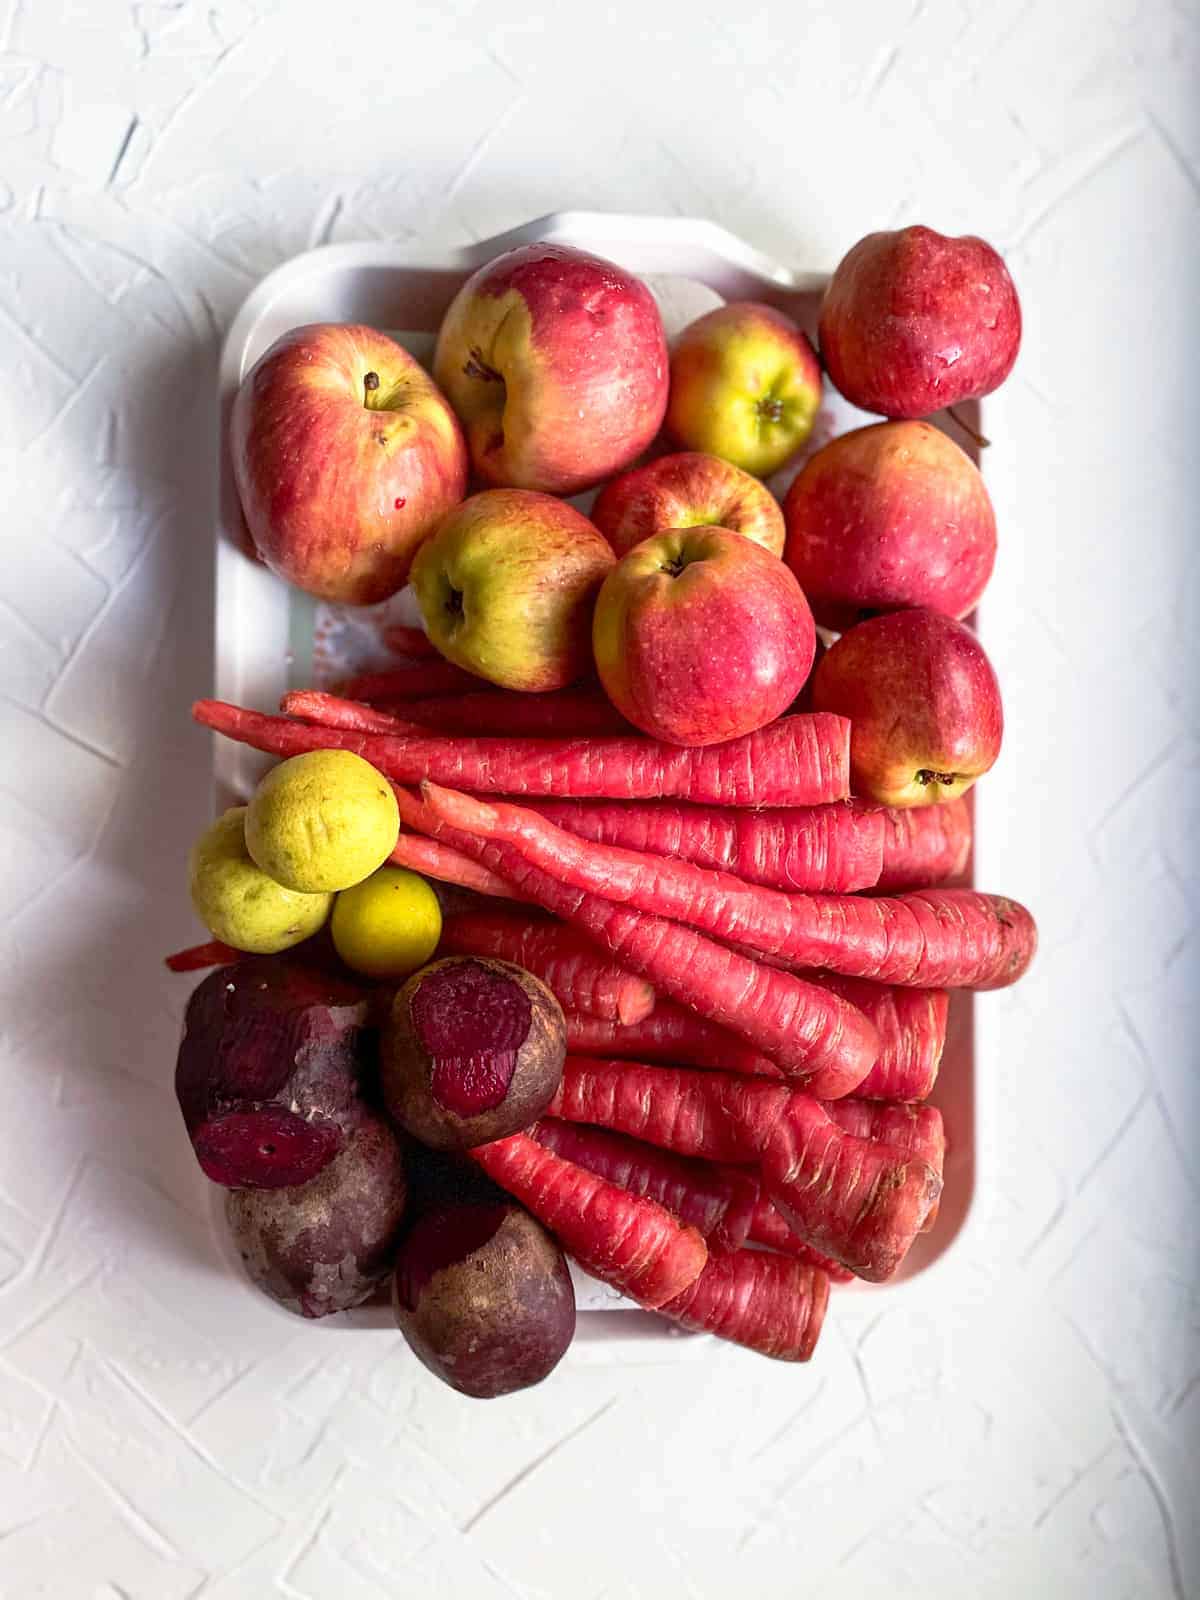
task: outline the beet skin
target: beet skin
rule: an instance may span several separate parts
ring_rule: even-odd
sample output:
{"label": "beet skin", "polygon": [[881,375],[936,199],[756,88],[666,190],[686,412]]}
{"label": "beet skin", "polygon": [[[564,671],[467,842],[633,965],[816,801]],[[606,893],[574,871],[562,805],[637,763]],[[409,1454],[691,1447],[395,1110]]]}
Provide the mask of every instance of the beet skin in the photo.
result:
{"label": "beet skin", "polygon": [[405,1167],[399,1139],[383,1119],[366,1112],[333,1160],[310,1182],[296,1187],[231,1191],[226,1198],[226,1219],[250,1277],[273,1299],[302,1316],[314,1318],[355,1307],[368,1299],[385,1279],[395,1258],[406,1201]]}
{"label": "beet skin", "polygon": [[210,1180],[230,1187],[279,1188],[304,1184],[317,1175],[342,1148],[347,1129],[359,1119],[358,1057],[367,1008],[362,990],[338,978],[298,963],[265,956],[215,970],[200,983],[189,1000],[176,1069],[176,1095],[200,1165]]}
{"label": "beet skin", "polygon": [[527,1211],[509,1200],[448,1204],[423,1215],[403,1241],[393,1284],[393,1305],[398,1325],[420,1362],[457,1391],[476,1398],[490,1398],[527,1388],[549,1375],[567,1349],[575,1332],[575,1296],[565,1257],[554,1239]]}
{"label": "beet skin", "polygon": [[452,957],[434,963],[412,976],[396,996],[382,1039],[381,1069],[384,1100],[393,1119],[421,1142],[440,1149],[465,1149],[503,1137],[531,1124],[545,1108],[557,1088],[567,1047],[564,1013],[548,987],[519,966],[492,958]]}

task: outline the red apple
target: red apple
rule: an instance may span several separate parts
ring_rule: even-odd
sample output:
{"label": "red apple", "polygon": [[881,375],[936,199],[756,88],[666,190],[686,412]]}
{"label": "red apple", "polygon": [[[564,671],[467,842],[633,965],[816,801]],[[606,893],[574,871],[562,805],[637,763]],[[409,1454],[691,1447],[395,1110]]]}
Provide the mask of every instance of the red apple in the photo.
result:
{"label": "red apple", "polygon": [[940,803],[960,796],[994,764],[1002,743],[1003,715],[996,674],[976,636],[961,623],[929,609],[908,609],[874,617],[855,626],[837,640],[820,662],[812,682],[812,709],[840,714],[851,719],[851,776],[855,794],[894,807],[907,807]]}
{"label": "red apple", "polygon": [[720,457],[699,452],[683,452],[662,457],[613,479],[601,492],[592,508],[592,520],[620,556],[644,539],[666,530],[698,526],[721,526],[743,535],[778,556],[783,552],[785,531],[783,515],[772,494],[759,480]]}
{"label": "red apple", "polygon": [[861,428],[838,437],[814,455],[795,480],[783,504],[788,534],[785,559],[799,580],[820,625],[841,630],[853,624],[864,613],[921,605],[960,618],[974,609],[992,572],[996,547],[995,516],[982,477],[967,455],[941,431],[925,421],[896,421]]}
{"label": "red apple", "polygon": [[607,694],[626,719],[653,737],[679,745],[705,745],[728,740],[766,725],[792,705],[809,672],[816,642],[812,615],[798,583],[781,561],[743,536],[722,528],[699,527],[665,532],[636,545],[608,575],[599,593],[593,625],[593,645],[597,669]]}
{"label": "red apple", "polygon": [[811,342],[794,321],[773,307],[753,302],[733,302],[705,314],[683,330],[672,351],[666,430],[686,450],[710,452],[762,478],[783,465],[808,438],[816,418],[821,396],[821,370]]}
{"label": "red apple", "polygon": [[1021,338],[1021,311],[1015,287],[1001,256],[977,236],[947,237],[920,225],[900,230],[869,234],[851,249],[834,272],[823,301],[819,323],[820,354],[831,381],[846,399],[861,409],[893,418],[921,418],[962,401],[991,393],[1009,376]]}
{"label": "red apple", "polygon": [[658,307],[645,284],[609,261],[567,247],[540,244],[515,249],[486,264],[462,286],[447,311],[438,336],[433,372],[464,424],[475,474],[488,484],[572,495],[629,466],[657,435],[666,406],[668,381],[667,344]]}
{"label": "red apple", "polygon": [[444,513],[463,498],[468,460],[462,433],[449,405],[417,361],[386,335],[362,325],[314,324],[293,329],[272,345],[243,379],[232,409],[230,432],[234,475],[246,523],[260,557],[279,576],[324,600],[367,605],[389,597],[404,585],[415,550]]}
{"label": "red apple", "polygon": [[449,661],[503,688],[540,693],[565,687],[589,671],[592,611],[601,582],[616,563],[611,547],[586,517],[562,500],[537,492],[509,489],[485,491],[469,498],[449,514],[419,552],[413,566],[412,582],[428,637]]}

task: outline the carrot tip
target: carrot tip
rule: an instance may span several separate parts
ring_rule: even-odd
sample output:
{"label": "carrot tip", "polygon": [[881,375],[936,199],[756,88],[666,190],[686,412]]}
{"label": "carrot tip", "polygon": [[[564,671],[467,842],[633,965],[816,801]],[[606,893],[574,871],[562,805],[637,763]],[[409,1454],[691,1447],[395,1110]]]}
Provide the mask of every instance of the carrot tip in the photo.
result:
{"label": "carrot tip", "polygon": [[421,799],[440,820],[467,832],[489,836],[498,830],[498,815],[492,807],[483,802],[454,790],[442,787],[427,779],[421,782]]}

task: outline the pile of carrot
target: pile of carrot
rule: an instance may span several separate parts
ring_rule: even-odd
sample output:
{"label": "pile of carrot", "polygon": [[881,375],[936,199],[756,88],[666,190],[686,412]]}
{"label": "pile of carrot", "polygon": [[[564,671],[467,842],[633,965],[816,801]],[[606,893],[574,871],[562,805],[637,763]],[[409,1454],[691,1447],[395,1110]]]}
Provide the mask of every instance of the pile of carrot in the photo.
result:
{"label": "pile of carrot", "polygon": [[[967,802],[895,812],[850,798],[847,722],[833,715],[790,715],[752,735],[700,750],[665,746],[631,731],[593,687],[535,697],[490,690],[446,663],[431,661],[351,680],[339,693],[291,692],[276,717],[209,700],[194,707],[198,722],[281,758],[324,747],[356,751],[392,780],[403,824],[393,861],[486,898],[446,916],[441,952],[511,959],[542,978],[560,999],[567,1021],[568,1057],[556,1099],[531,1129],[472,1152],[481,1166],[546,1224],[588,1272],[665,1317],[780,1359],[807,1360],[821,1328],[831,1283],[889,1278],[936,1216],[947,1146],[941,1113],[930,1103],[945,1042],[951,991],[1010,985],[1031,962],[1037,937],[1031,914],[1015,901],[962,886],[972,843]],[[179,955],[190,966],[227,958],[216,946]]]}

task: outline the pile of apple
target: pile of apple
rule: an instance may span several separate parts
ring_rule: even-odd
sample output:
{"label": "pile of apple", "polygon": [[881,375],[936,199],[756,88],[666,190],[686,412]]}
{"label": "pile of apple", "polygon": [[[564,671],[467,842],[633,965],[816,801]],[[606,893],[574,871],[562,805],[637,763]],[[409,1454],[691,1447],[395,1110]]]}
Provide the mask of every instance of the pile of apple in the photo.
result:
{"label": "pile of apple", "polygon": [[[430,376],[400,345],[372,327],[324,324],[293,329],[263,355],[241,384],[230,420],[234,472],[248,530],[263,561],[286,581],[335,604],[372,606],[411,584],[427,638],[409,643],[445,658],[360,676],[338,695],[289,694],[280,719],[202,701],[198,720],[279,755],[336,748],[366,756],[398,796],[404,827],[390,859],[464,886],[572,914],[506,872],[483,836],[525,850],[518,809],[471,802],[514,784],[546,821],[605,848],[626,843],[619,807],[637,793],[644,825],[657,801],[596,772],[681,769],[670,753],[712,746],[731,783],[753,784],[756,738],[806,721],[833,752],[813,798],[866,817],[878,812],[913,860],[958,832],[938,875],[905,877],[898,858],[863,882],[925,890],[964,866],[970,819],[959,799],[999,755],[1003,718],[997,680],[967,618],[989,581],[997,543],[992,504],[973,460],[928,417],[995,390],[1013,367],[1022,328],[1016,291],[1001,258],[982,240],[914,227],[866,236],[836,268],[820,310],[817,349],[791,317],[769,304],[728,303],[699,317],[670,346],[650,288],[615,264],[570,248],[536,244],[495,258],[464,283],[444,312]],[[921,1189],[902,1247],[935,1210],[944,1140],[937,1112],[910,1106],[933,1082],[888,1100],[817,1101],[802,1071],[786,1092],[771,1083],[787,1063],[748,1051],[736,1011],[658,1003],[698,1054],[659,1052],[681,1068],[729,1065],[696,1094],[758,1083],[778,1120],[738,1245],[693,1251],[690,1280],[652,1290],[614,1266],[609,1281],[681,1321],[790,1360],[810,1355],[831,1276],[892,1272],[839,1246],[835,1221],[809,1222],[768,1179],[790,1114],[786,1159],[803,1172],[817,1115],[833,1147],[879,1153],[905,1124],[909,1167],[888,1165],[881,1187]],[[594,1223],[639,1170],[646,1237],[689,1221],[644,1196],[671,1191],[656,1154],[603,1145],[631,1128],[614,1109],[595,1148],[570,1130],[562,1057],[587,1034],[541,988],[537,1088],[514,1123],[488,1115],[485,1133],[457,1143],[529,1209],[514,1223],[527,1249],[537,1222],[601,1277],[606,1257]],[[393,1123],[426,1138],[415,1105],[439,1073],[464,1106],[476,1104],[500,1053],[519,1061],[522,1040],[506,1031],[540,980],[502,999],[504,973],[440,973],[438,962],[410,977],[397,1002],[415,1013],[420,982],[439,985],[436,1030],[470,1043],[416,1049],[409,1010],[399,1028],[404,1087],[384,1092]],[[920,1022],[935,1070],[945,1033],[944,987],[971,983],[971,909],[937,897],[900,910],[950,957],[901,975],[829,962],[842,1016],[887,1014],[901,1056],[905,993],[941,994],[940,1023]],[[747,875],[766,908],[816,900],[770,868],[699,853],[694,840],[621,862],[635,891],[611,896],[646,911],[637,891],[674,857]],[[820,410],[823,374],[851,404],[888,420],[843,434],[808,457],[780,504],[766,484],[803,451]],[[493,1244],[457,1221],[397,1277],[398,1307]],[[706,1169],[677,1184],[729,1185],[732,1142],[695,1135],[661,1155]],[[652,989],[673,980],[615,938],[571,957]],[[420,1357],[468,1393],[497,1393],[544,1375],[529,1368],[472,1382],[406,1326]],[[665,914],[719,940],[720,901],[746,884],[711,872],[700,912]],[[789,797],[762,821],[792,839],[822,825],[819,808]],[[1032,957],[1032,920],[1016,907],[1021,949],[977,983],[1012,981]],[[389,964],[385,922],[357,970],[400,983],[411,968]],[[605,1202],[572,1211],[572,1171],[605,1169]],[[755,970],[788,965],[749,937],[725,943]],[[681,835],[699,829],[701,793],[675,790]],[[955,829],[909,825],[912,808],[944,808]],[[396,1258],[380,1249],[360,1287],[369,1294]],[[455,1340],[488,1344],[454,1301]],[[563,879],[579,889],[592,866],[566,851]],[[541,836],[532,856],[545,883],[554,848]],[[843,717],[849,742],[844,776],[833,771]],[[509,1340],[533,1294],[501,1316]],[[983,909],[1008,937],[1007,901]],[[555,1317],[562,1327],[562,1272],[552,1267]],[[204,1026],[218,1027],[216,990]]]}
{"label": "pile of apple", "polygon": [[[231,418],[235,475],[248,527],[261,558],[283,578],[322,599],[362,606],[388,598],[411,579],[428,637],[448,660],[495,686],[539,695],[580,681],[594,668],[615,709],[651,736],[686,745],[717,742],[764,725],[795,702],[813,667],[814,626],[837,631],[901,608],[959,620],[973,611],[992,571],[996,534],[990,499],[972,460],[943,432],[921,419],[993,390],[1010,371],[1020,340],[1020,305],[1003,261],[985,242],[914,227],[863,239],[837,268],[820,313],[820,359],[804,332],[777,308],[755,303],[725,305],[688,326],[669,353],[656,301],[643,283],[613,264],[565,247],[527,246],[487,263],[456,294],[441,324],[431,376],[395,341],[367,326],[315,325],[292,330],[266,353],[243,382]],[[1001,728],[998,695],[977,643],[927,615],[909,615],[836,650],[811,685],[810,702],[854,718],[856,789],[893,804],[915,783],[958,794],[996,759]],[[780,506],[765,484],[806,444],[821,404],[822,366],[846,400],[895,420],[844,435],[813,456]],[[600,488],[588,518],[565,502]],[[909,674],[931,685],[927,697],[904,691]],[[890,730],[884,749],[873,735],[877,718]]]}

